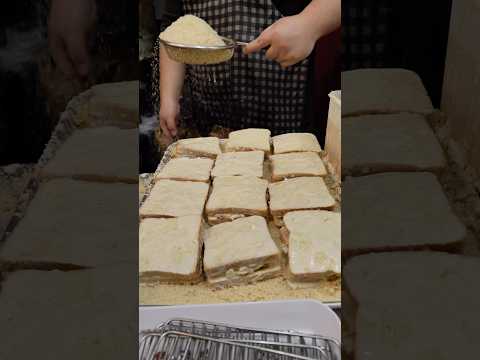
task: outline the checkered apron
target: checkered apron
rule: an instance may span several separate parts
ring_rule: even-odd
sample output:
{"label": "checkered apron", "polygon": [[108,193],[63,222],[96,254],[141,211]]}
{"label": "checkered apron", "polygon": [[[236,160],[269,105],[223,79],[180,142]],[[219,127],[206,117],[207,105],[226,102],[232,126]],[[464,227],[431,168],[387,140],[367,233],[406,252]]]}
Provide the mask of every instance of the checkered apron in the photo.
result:
{"label": "checkered apron", "polygon": [[398,56],[395,51],[392,51],[392,46],[397,42],[393,40],[393,27],[394,21],[392,9],[392,2],[389,0],[342,0],[342,24],[343,70],[347,70],[370,67],[397,67],[401,64],[393,65],[399,62]]}
{"label": "checkered apron", "polygon": [[[183,105],[193,118],[194,122],[206,132],[215,124],[232,129],[255,127],[268,128],[275,134],[299,131],[304,127],[304,111],[307,85],[308,59],[294,66],[284,69],[276,62],[266,59],[264,50],[246,57],[238,47],[231,61],[217,65],[187,66],[186,80],[190,95]],[[254,39],[266,28],[283,16],[270,0],[184,0],[184,10],[186,14],[193,14],[206,20],[220,35],[232,38],[238,41],[249,42]]]}

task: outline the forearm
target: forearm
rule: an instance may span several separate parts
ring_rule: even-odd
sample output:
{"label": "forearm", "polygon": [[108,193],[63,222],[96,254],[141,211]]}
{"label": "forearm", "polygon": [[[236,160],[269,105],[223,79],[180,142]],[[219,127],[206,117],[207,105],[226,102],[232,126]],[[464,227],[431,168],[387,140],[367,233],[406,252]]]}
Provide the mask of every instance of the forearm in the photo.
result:
{"label": "forearm", "polygon": [[160,78],[159,80],[160,102],[167,101],[178,101],[181,95],[185,76],[185,65],[174,61],[169,58],[163,46],[160,46],[160,69],[159,74]]}
{"label": "forearm", "polygon": [[311,2],[299,15],[304,18],[307,25],[317,39],[330,33],[337,29],[341,26],[341,0],[312,0]]}

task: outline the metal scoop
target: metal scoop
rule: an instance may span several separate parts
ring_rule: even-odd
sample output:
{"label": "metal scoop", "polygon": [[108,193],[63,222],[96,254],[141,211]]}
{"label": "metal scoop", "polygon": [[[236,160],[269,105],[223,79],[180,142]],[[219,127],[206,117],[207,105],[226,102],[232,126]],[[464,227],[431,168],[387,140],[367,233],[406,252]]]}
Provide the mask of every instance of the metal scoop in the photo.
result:
{"label": "metal scoop", "polygon": [[167,41],[159,38],[160,43],[164,46],[168,55],[172,60],[186,64],[198,65],[215,64],[225,62],[231,59],[234,53],[234,49],[237,47],[246,46],[247,43],[234,40],[226,37],[221,37],[225,44],[216,46],[212,45],[204,46],[206,45],[193,45],[181,44]]}

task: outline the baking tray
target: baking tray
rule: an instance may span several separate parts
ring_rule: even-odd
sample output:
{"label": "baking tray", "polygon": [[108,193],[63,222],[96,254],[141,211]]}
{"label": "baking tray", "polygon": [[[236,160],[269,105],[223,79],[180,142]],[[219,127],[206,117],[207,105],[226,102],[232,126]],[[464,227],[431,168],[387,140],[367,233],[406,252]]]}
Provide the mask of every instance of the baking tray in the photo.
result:
{"label": "baking tray", "polygon": [[150,306],[139,306],[139,332],[155,328],[159,325],[173,318],[187,318],[197,320],[207,320],[211,322],[224,323],[244,327],[250,327],[262,329],[272,329],[278,331],[292,331],[325,336],[341,342],[341,330],[340,319],[329,307],[319,301],[311,300],[295,300],[289,301],[250,302],[207,305]]}
{"label": "baking tray", "polygon": [[[171,159],[175,157],[176,141],[166,149],[162,158],[154,174],[141,174],[138,180],[143,182],[145,191],[139,200],[139,207],[147,199],[155,181],[155,177]],[[341,212],[341,189],[340,182],[333,172],[333,168],[326,160],[326,154],[322,151],[321,156],[328,170],[328,174],[325,181],[330,191],[337,201],[334,211]],[[150,290],[156,288],[158,289],[163,288],[165,296],[168,288],[170,293],[180,289],[184,290],[187,285],[176,285],[176,289],[173,285],[157,284],[148,284],[140,283],[140,292]],[[323,296],[319,299],[339,313],[341,309],[340,295],[336,296]],[[204,282],[196,285],[188,285],[188,287],[195,288],[198,295],[208,293]],[[257,288],[266,288],[268,284],[273,283],[274,279],[256,283]],[[269,300],[278,297],[266,297],[261,296],[262,300]],[[225,139],[220,139],[222,149],[225,143]],[[150,295],[144,295],[147,300],[150,305]],[[293,291],[299,293],[305,291],[301,289]],[[166,305],[174,305],[176,302],[162,304]],[[243,296],[236,296],[241,299],[236,301],[243,301]],[[218,302],[217,298],[212,298],[212,302]],[[234,288],[240,288],[245,287],[245,285],[240,285]],[[306,289],[304,294],[311,294]],[[249,289],[249,291],[255,292],[255,289]],[[336,298],[332,301],[329,301],[332,297]],[[161,304],[158,300],[155,305]],[[141,295],[140,302],[144,300]],[[310,298],[308,295],[303,298]],[[184,294],[179,296],[183,298]],[[286,296],[287,299],[292,297]],[[339,279],[338,284],[341,284]],[[340,288],[337,292],[340,293]],[[331,285],[334,287],[337,285]],[[260,296],[258,293],[256,296]]]}

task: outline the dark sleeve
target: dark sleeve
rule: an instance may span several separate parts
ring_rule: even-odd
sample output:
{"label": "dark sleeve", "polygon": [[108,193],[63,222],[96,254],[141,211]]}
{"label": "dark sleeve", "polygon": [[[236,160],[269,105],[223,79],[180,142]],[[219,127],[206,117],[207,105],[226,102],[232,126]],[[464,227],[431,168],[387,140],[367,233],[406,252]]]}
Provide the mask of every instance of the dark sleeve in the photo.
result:
{"label": "dark sleeve", "polygon": [[183,9],[182,1],[176,0],[156,0],[156,7],[157,17],[160,22],[160,31],[162,31],[167,27],[174,21],[184,14]]}
{"label": "dark sleeve", "polygon": [[273,0],[274,4],[284,17],[285,16],[290,16],[298,14],[304,10],[307,5],[312,1],[310,0],[294,0],[296,1],[288,0]]}

